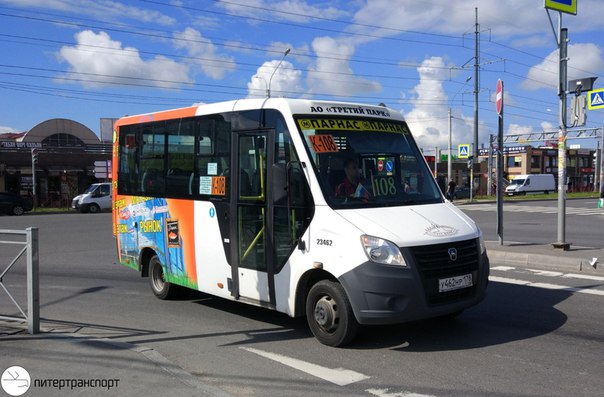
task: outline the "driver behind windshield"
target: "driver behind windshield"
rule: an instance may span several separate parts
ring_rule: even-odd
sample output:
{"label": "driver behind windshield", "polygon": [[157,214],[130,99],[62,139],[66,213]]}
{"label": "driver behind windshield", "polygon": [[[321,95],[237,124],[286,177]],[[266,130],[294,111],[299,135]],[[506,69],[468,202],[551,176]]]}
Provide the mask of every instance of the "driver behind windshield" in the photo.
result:
{"label": "driver behind windshield", "polygon": [[362,182],[361,173],[356,159],[352,158],[348,158],[344,163],[344,169],[345,177],[343,181],[335,187],[335,197],[350,197],[361,198],[365,200],[369,199],[369,191],[363,186]]}

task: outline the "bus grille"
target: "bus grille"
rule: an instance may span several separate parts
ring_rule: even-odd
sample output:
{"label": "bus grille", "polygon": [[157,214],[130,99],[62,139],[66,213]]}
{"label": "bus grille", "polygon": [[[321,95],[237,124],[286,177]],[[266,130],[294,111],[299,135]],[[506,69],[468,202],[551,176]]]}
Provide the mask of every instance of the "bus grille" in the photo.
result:
{"label": "bus grille", "polygon": [[[474,295],[478,281],[479,255],[479,246],[477,238],[470,240],[425,246],[421,246],[410,248],[419,272],[426,296],[427,301],[429,305],[434,305],[445,304],[469,298]],[[473,287],[465,288],[443,292],[439,292],[439,280],[450,277],[465,275],[466,274],[472,274]],[[451,248],[457,249],[457,259],[453,261],[448,253]]]}

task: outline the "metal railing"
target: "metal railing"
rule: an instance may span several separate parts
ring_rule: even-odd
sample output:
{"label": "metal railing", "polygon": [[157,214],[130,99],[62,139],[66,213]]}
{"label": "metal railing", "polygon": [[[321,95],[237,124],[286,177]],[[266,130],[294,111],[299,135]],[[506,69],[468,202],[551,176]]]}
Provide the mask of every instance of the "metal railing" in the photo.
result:
{"label": "metal railing", "polygon": [[[39,269],[38,228],[34,227],[30,227],[25,230],[10,230],[0,229],[0,235],[25,236],[25,241],[5,240],[0,240],[0,244],[13,244],[25,246],[20,251],[8,265],[0,274],[0,286],[16,306],[23,317],[8,316],[0,315],[0,319],[27,322],[28,330],[29,334],[36,334],[40,332],[39,296]],[[27,315],[17,301],[3,283],[4,277],[24,254],[26,255],[27,277]]]}

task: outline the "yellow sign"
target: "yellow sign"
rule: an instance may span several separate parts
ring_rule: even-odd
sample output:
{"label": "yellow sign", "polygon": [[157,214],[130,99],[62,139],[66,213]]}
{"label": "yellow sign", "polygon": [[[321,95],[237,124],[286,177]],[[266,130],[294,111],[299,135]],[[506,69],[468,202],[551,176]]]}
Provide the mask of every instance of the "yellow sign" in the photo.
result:
{"label": "yellow sign", "polygon": [[597,90],[588,91],[588,96],[587,94],[588,102],[588,109],[591,110],[601,109],[604,108],[604,89],[595,89]]}
{"label": "yellow sign", "polygon": [[470,154],[470,144],[459,144],[458,147],[458,158],[469,158]]}
{"label": "yellow sign", "polygon": [[380,120],[376,120],[366,119],[362,120],[350,119],[299,119],[298,123],[302,130],[333,130],[356,131],[388,132],[408,134],[409,132],[405,125],[397,123]]}
{"label": "yellow sign", "polygon": [[545,8],[546,8],[558,11],[575,15],[577,14],[577,0],[545,0]]}

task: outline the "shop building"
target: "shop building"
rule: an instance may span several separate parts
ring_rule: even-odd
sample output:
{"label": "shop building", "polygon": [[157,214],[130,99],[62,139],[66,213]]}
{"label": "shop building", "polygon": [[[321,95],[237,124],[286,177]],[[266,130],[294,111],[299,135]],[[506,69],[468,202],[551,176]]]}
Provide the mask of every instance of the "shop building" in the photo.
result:
{"label": "shop building", "polygon": [[18,133],[0,134],[0,191],[11,191],[24,195],[35,196],[38,207],[69,207],[72,198],[81,192],[90,184],[107,180],[107,165],[111,159],[111,142],[104,142],[90,129],[78,122],[67,119],[49,119],[37,125],[27,132]]}
{"label": "shop building", "polygon": [[[532,174],[553,174],[557,185],[558,181],[558,148],[551,146],[534,147],[529,145],[504,147],[503,153],[504,157],[504,178],[511,180],[517,175]],[[566,150],[566,172],[568,191],[573,192],[594,191],[597,187],[600,171],[596,165],[596,149],[581,148]],[[480,149],[480,163],[486,163],[488,159],[488,149]],[[495,170],[493,165],[493,174]]]}

